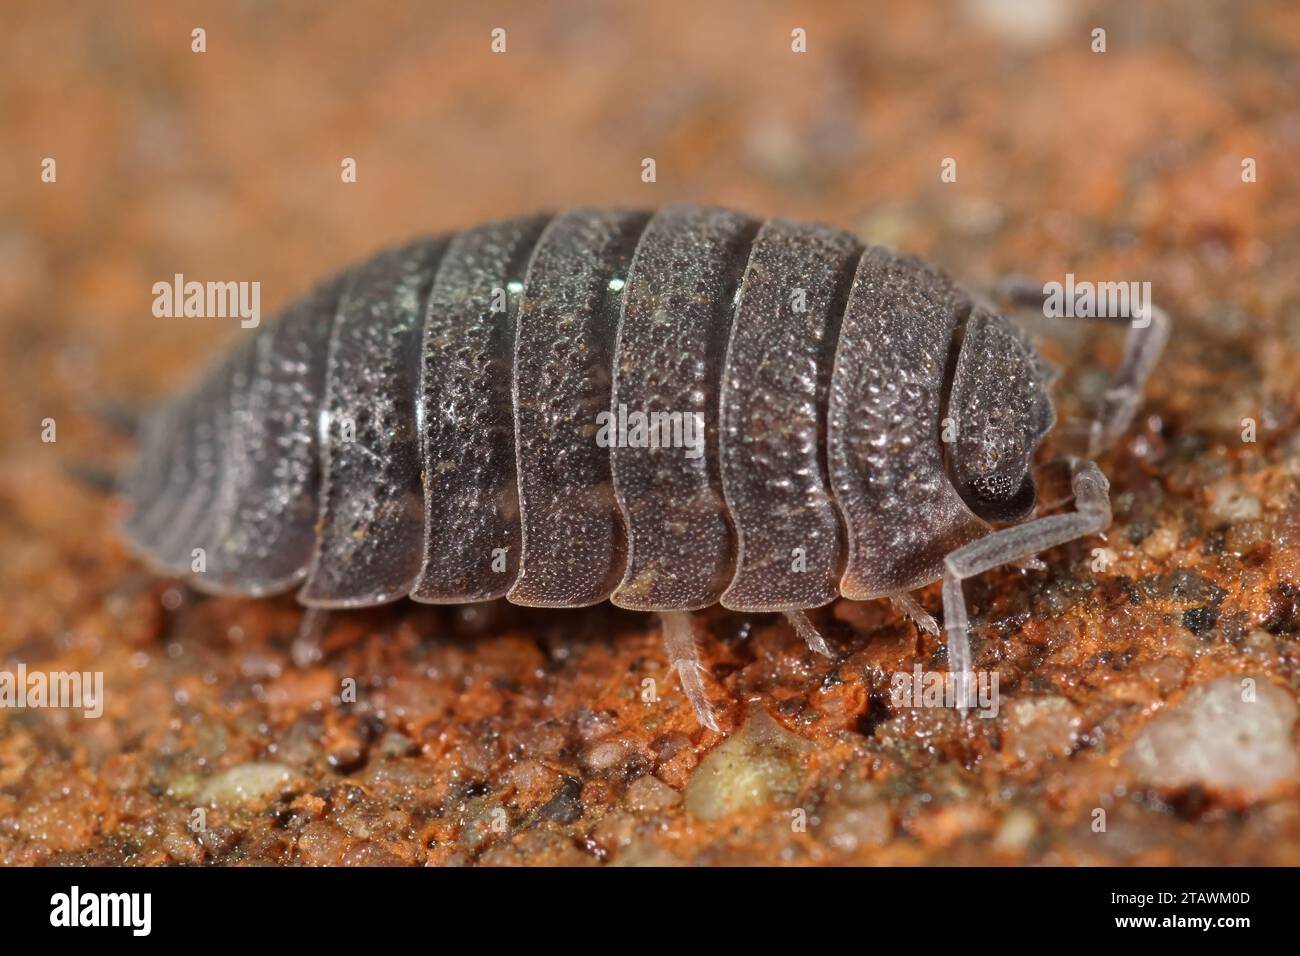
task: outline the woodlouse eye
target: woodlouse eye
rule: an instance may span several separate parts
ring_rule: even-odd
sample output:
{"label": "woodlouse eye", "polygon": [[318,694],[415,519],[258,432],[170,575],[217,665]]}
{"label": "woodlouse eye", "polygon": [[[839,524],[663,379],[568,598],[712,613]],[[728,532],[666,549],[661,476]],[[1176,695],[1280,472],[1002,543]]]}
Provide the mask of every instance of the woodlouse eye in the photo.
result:
{"label": "woodlouse eye", "polygon": [[980,475],[971,482],[972,489],[979,500],[994,502],[1006,499],[1013,490],[1013,480],[1010,476],[1001,474]]}
{"label": "woodlouse eye", "polygon": [[963,495],[970,507],[983,519],[997,521],[1011,521],[1025,517],[1032,511],[1036,498],[1036,489],[1032,476],[1026,474],[1018,484],[1012,475],[994,473],[977,476],[970,481],[967,494]]}

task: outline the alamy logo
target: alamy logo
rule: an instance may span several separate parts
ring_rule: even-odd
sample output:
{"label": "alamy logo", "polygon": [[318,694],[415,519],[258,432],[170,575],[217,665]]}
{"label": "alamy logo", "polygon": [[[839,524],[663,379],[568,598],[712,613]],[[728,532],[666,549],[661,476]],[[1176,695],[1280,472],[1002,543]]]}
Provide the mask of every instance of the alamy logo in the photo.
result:
{"label": "alamy logo", "polygon": [[599,447],[642,448],[685,448],[685,458],[700,459],[704,450],[704,417],[702,412],[629,412],[626,405],[620,404],[616,412],[603,410],[595,417],[598,428],[596,442]]}
{"label": "alamy logo", "polygon": [[103,672],[54,672],[28,671],[25,664],[19,663],[16,672],[0,671],[0,708],[50,708],[81,709],[86,718],[102,717],[104,697],[103,685],[104,677]]}
{"label": "alamy logo", "polygon": [[172,282],[160,281],[153,284],[152,291],[154,295],[153,314],[159,318],[191,317],[196,318],[239,318],[242,328],[256,328],[260,322],[260,281],[210,281],[205,283],[185,280],[182,274],[176,273]]}
{"label": "alamy logo", "polygon": [[1134,328],[1145,328],[1151,323],[1151,282],[1104,282],[1076,281],[1074,273],[1067,273],[1064,283],[1048,282],[1043,285],[1043,316],[1050,318],[1107,318],[1130,319]]}
{"label": "alamy logo", "polygon": [[[895,672],[891,679],[891,703],[896,709],[931,707],[957,708],[960,703],[956,672],[924,671],[918,663],[912,672]],[[976,711],[981,718],[995,718],[999,711],[999,674],[995,671],[968,672],[966,674],[966,693],[965,708]]]}
{"label": "alamy logo", "polygon": [[55,927],[131,927],[134,936],[149,936],[151,929],[151,893],[81,893],[78,886],[73,885],[68,893],[56,893],[51,898],[50,924]]}

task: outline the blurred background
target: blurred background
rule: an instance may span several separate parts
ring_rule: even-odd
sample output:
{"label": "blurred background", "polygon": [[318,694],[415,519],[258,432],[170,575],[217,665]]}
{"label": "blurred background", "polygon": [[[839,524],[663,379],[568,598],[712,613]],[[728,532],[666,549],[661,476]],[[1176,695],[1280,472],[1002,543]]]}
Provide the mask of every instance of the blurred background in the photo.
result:
{"label": "blurred background", "polygon": [[[31,414],[59,414],[81,393],[165,393],[238,331],[229,322],[159,321],[150,314],[152,282],[169,277],[260,279],[267,313],[335,268],[396,240],[532,210],[598,203],[651,208],[677,199],[736,206],[752,213],[818,219],[933,258],[966,279],[1014,271],[1042,277],[1109,275],[1153,280],[1165,300],[1269,305],[1268,271],[1296,248],[1293,164],[1300,141],[1300,11],[1295,4],[1208,2],[1094,4],[1064,0],[959,0],[937,3],[383,3],[372,5],[243,2],[95,4],[6,0],[0,104],[5,144],[0,154],[0,312],[7,355],[23,359],[3,377],[6,440],[29,438]],[[1256,158],[1259,182],[1243,187],[1240,162]],[[57,184],[41,182],[42,158],[57,159]],[[657,183],[640,181],[642,158],[657,160]],[[957,182],[940,182],[943,158],[957,160]],[[341,182],[340,162],[356,159],[357,183]],[[490,52],[493,28],[506,29],[506,53]],[[1106,29],[1106,53],[1091,53],[1092,29]],[[191,52],[193,28],[205,29],[207,53]],[[807,53],[791,52],[793,29],[805,29]],[[1248,274],[1254,280],[1243,298],[1232,285]]]}
{"label": "blurred background", "polygon": [[[1250,414],[1273,434],[1288,434],[1298,418],[1294,361],[1300,346],[1300,191],[1300,4],[1206,0],[1160,3],[993,0],[834,2],[267,3],[84,3],[65,0],[4,0],[0,50],[0,645],[9,660],[63,656],[115,670],[139,707],[164,715],[175,705],[163,675],[132,658],[161,629],[157,595],[110,534],[112,505],[62,480],[68,460],[117,464],[128,449],[87,413],[102,397],[147,402],[171,393],[242,333],[236,321],[154,318],[152,284],[169,278],[260,280],[264,319],[315,281],[387,244],[519,213],[591,203],[650,208],[681,200],[734,206],[757,215],[816,219],[930,258],[960,278],[981,282],[1006,274],[1148,281],[1179,324],[1151,396],[1152,407],[1206,447]],[[41,790],[71,784],[43,764],[76,752],[92,767],[123,735],[166,749],[165,730],[137,709],[120,725],[13,735],[0,756],[0,818],[29,821],[11,860],[108,849],[75,795],[58,809],[41,802]],[[1119,338],[1072,330],[1046,353],[1067,368],[1083,364],[1071,335],[1113,362]],[[243,604],[215,601],[221,627],[262,634]],[[58,445],[40,443],[44,418],[58,421]],[[1188,477],[1180,509],[1204,506]],[[356,183],[340,181],[343,159],[356,160]],[[295,610],[284,605],[275,626],[292,631]],[[149,772],[135,768],[122,787],[143,787]],[[956,160],[956,182],[940,181],[945,158]],[[493,29],[505,29],[505,53],[491,52]],[[1254,159],[1258,181],[1242,182],[1243,159]],[[42,182],[44,159],[56,160],[57,182]],[[656,182],[641,181],[645,157],[656,160]],[[792,52],[793,30],[805,30],[806,53]],[[194,29],[205,30],[206,53],[192,52]]]}

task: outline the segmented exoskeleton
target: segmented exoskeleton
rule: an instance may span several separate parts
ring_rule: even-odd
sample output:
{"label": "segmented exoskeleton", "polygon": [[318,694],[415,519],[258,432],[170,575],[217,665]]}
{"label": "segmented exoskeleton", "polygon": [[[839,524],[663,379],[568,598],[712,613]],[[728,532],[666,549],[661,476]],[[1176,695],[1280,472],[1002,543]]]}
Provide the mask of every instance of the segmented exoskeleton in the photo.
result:
{"label": "segmented exoskeleton", "polygon": [[[301,586],[297,598],[310,607],[347,609],[409,598],[439,604],[504,598],[522,605],[572,607],[609,600],[625,608],[663,612],[670,657],[703,724],[714,727],[686,612],[718,603],[738,611],[784,611],[816,651],[830,651],[801,612],[836,599],[898,598],[923,627],[935,624],[905,592],[942,578],[950,668],[964,676],[971,664],[960,581],[974,574],[1108,526],[1107,481],[1089,460],[1071,463],[1076,510],[993,532],[989,523],[1025,518],[1036,504],[1031,459],[1054,420],[1047,368],[1018,328],[932,267],[830,228],[775,219],[762,223],[731,211],[678,205],[656,213],[590,209],[507,220],[386,251],[323,284],[245,340],[184,396],[147,418],[128,491],[134,505],[126,527],[134,547],[160,567],[211,593],[262,596]],[[1126,428],[1168,328],[1162,312],[1145,328],[1133,327],[1122,367],[1092,434],[1094,454]]]}

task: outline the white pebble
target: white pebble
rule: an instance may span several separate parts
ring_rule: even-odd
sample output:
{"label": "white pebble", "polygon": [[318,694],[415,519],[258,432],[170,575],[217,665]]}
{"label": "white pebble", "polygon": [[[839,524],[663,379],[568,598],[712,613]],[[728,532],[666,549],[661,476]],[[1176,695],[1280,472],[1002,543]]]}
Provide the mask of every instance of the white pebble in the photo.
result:
{"label": "white pebble", "polygon": [[214,804],[248,802],[258,801],[277,795],[294,776],[293,769],[278,763],[250,763],[232,767],[209,780],[200,792],[200,802]]}
{"label": "white pebble", "polygon": [[1262,677],[1224,676],[1192,689],[1176,706],[1149,721],[1124,757],[1145,785],[1166,788],[1181,788],[1198,785],[1214,791],[1259,794],[1282,782],[1300,777],[1300,760],[1292,736],[1299,710],[1291,694]]}

